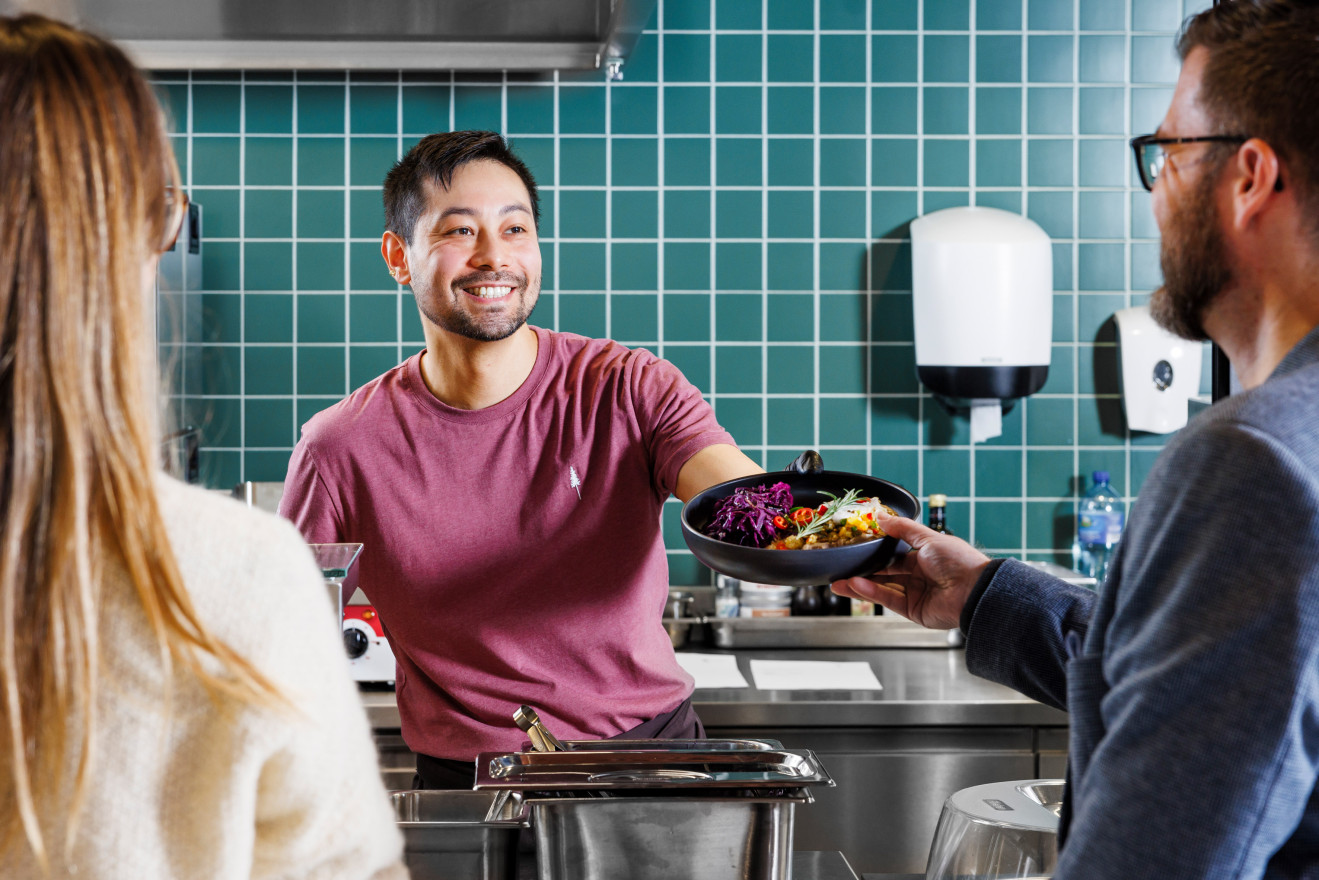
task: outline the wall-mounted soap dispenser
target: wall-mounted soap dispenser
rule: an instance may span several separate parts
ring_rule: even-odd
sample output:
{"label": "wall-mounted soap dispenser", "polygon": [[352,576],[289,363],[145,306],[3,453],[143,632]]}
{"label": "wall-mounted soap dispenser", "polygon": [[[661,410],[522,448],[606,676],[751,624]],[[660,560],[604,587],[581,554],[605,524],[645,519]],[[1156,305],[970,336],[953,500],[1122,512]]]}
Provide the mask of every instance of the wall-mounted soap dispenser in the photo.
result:
{"label": "wall-mounted soap dispenser", "polygon": [[1004,404],[1038,391],[1046,381],[1052,342],[1052,250],[1048,236],[1034,221],[1008,211],[983,207],[960,207],[935,211],[911,222],[915,354],[919,378],[951,412],[970,411],[973,442],[999,435]]}
{"label": "wall-mounted soap dispenser", "polygon": [[1203,343],[1185,340],[1165,330],[1154,321],[1147,306],[1136,306],[1115,312],[1123,403],[1128,430],[1155,433],[1169,433],[1186,425],[1191,398],[1198,393],[1202,373]]}

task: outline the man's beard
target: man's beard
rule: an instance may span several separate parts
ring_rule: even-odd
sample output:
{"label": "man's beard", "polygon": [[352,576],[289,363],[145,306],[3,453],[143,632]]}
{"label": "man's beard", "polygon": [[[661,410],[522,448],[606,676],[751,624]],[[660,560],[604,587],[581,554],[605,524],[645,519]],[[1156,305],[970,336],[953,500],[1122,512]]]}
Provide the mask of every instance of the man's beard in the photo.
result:
{"label": "man's beard", "polygon": [[481,281],[491,282],[495,280],[513,284],[518,301],[516,310],[506,319],[495,324],[483,324],[477,316],[455,304],[450,308],[441,310],[430,305],[435,299],[430,291],[417,292],[415,283],[412,287],[422,314],[435,325],[451,333],[476,341],[493,342],[508,338],[528,321],[538,301],[539,279],[533,283],[521,275],[494,279],[487,277],[457,279],[451,289],[458,290],[457,297],[467,297],[459,288]]}
{"label": "man's beard", "polygon": [[1187,340],[1204,341],[1209,339],[1203,325],[1204,312],[1233,280],[1227,257],[1215,202],[1211,175],[1204,175],[1200,184],[1191,194],[1182,208],[1173,212],[1169,228],[1163,231],[1160,259],[1165,284],[1151,296],[1150,313],[1157,323],[1170,332]]}

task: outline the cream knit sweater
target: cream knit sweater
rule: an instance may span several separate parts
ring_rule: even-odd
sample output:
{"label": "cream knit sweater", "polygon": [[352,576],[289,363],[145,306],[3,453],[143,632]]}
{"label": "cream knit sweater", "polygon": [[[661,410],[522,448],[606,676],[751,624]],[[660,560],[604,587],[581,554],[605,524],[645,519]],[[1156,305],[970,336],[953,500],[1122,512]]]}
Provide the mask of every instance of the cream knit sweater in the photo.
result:
{"label": "cream knit sweater", "polygon": [[[141,607],[123,575],[107,577],[102,618],[103,689],[99,700],[100,726],[89,796],[71,852],[64,854],[68,791],[44,817],[48,845],[56,854],[52,877],[181,880],[188,878],[338,878],[407,877],[400,861],[401,842],[379,774],[376,754],[318,569],[295,528],[277,517],[248,509],[236,501],[162,477],[159,493],[171,540],[198,614],[208,627],[276,683],[297,708],[285,713],[228,702],[222,711],[186,671],[176,670],[172,705],[166,704],[158,655]],[[0,857],[0,874],[7,878],[41,878],[24,841],[14,841]]]}

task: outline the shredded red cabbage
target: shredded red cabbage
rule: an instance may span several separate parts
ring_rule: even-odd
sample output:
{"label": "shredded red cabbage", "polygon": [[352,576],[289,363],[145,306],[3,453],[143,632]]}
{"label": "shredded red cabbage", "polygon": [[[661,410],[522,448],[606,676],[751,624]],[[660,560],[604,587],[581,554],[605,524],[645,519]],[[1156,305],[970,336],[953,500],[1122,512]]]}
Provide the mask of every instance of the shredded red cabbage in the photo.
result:
{"label": "shredded red cabbage", "polygon": [[761,485],[754,488],[738,488],[730,495],[716,502],[713,517],[704,530],[705,535],[724,541],[750,546],[763,547],[775,537],[776,531],[773,521],[775,516],[786,516],[793,503],[793,499],[789,486],[782,481],[768,487]]}

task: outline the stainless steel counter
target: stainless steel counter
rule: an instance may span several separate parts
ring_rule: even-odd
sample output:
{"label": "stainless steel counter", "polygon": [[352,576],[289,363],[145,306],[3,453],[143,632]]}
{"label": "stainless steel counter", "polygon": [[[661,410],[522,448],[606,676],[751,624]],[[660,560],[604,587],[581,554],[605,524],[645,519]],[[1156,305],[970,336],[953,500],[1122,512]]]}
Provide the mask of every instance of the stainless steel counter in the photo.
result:
{"label": "stainless steel counter", "polygon": [[[1066,726],[1067,714],[1036,702],[1002,686],[971,675],[966,668],[963,649],[802,649],[787,651],[779,649],[734,650],[700,647],[692,651],[736,655],[739,668],[749,683],[754,683],[749,664],[751,659],[867,660],[883,688],[879,691],[813,690],[763,691],[753,687],[738,689],[697,689],[692,702],[706,727],[917,726]],[[399,728],[400,724],[394,691],[362,691],[362,699],[373,729]]]}
{"label": "stainless steel counter", "polygon": [[[794,844],[802,850],[841,851],[854,872],[903,874],[922,872],[943,800],[959,789],[988,782],[1062,776],[1066,760],[1068,715],[968,673],[961,648],[722,649],[699,645],[687,651],[735,655],[742,675],[751,683],[751,659],[787,659],[868,662],[882,686],[880,691],[821,690],[697,689],[692,702],[710,734],[717,737],[760,737],[780,740],[787,748],[808,748],[816,752],[838,784],[836,788],[814,790],[816,803],[797,812]],[[404,787],[411,782],[413,761],[396,732],[400,718],[392,691],[363,691],[362,698],[377,736],[387,777]]]}

